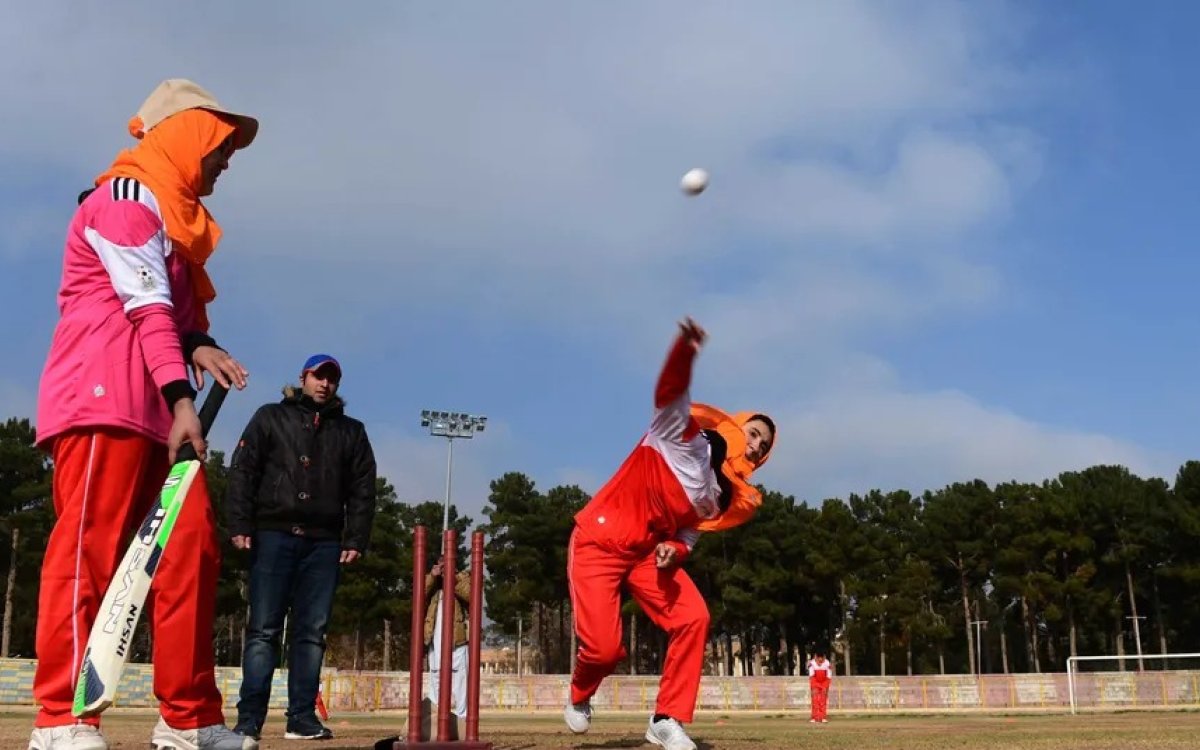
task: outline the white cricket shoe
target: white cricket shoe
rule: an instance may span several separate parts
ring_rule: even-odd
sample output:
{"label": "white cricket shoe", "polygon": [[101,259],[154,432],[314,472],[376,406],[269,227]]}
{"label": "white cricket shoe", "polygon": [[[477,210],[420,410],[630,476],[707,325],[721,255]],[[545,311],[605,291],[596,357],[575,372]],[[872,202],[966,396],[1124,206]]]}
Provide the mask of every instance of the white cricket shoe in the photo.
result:
{"label": "white cricket shoe", "polygon": [[96,726],[81,723],[54,727],[36,728],[32,731],[27,750],[108,750],[109,745]]}
{"label": "white cricket shoe", "polygon": [[260,744],[254,738],[236,733],[222,724],[213,725],[196,729],[176,729],[171,727],[160,717],[152,735],[151,744],[153,750],[258,750]]}
{"label": "white cricket shoe", "polygon": [[680,722],[672,718],[665,719],[655,722],[652,717],[644,738],[650,742],[667,750],[697,750],[696,744],[689,738]]}
{"label": "white cricket shoe", "polygon": [[576,734],[584,734],[589,730],[592,713],[592,710],[589,702],[574,704],[568,704],[564,710],[564,719],[570,731]]}

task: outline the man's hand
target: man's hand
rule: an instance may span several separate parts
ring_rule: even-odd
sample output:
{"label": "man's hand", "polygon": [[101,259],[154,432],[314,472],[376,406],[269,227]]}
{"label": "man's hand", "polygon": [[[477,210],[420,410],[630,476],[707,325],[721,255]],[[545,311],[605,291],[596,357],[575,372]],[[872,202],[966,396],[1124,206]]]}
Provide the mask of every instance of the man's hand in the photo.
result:
{"label": "man's hand", "polygon": [[360,551],[353,549],[343,549],[341,553],[340,560],[341,564],[350,564],[356,561],[361,555]]}
{"label": "man's hand", "polygon": [[202,390],[205,382],[204,372],[209,372],[217,383],[227,389],[231,387],[231,382],[238,390],[245,389],[248,372],[242,365],[226,352],[214,346],[201,346],[196,348],[192,355],[193,373],[196,384],[198,390]]}
{"label": "man's hand", "polygon": [[232,543],[235,548],[241,550],[250,550],[252,545],[251,541],[251,537],[247,535],[236,535],[231,538]]}
{"label": "man's hand", "polygon": [[190,443],[201,461],[206,460],[206,445],[202,432],[201,424],[195,408],[194,400],[188,398],[182,398],[175,402],[173,411],[174,417],[168,436],[169,463],[174,464],[179,450],[184,444]]}
{"label": "man's hand", "polygon": [[677,550],[674,545],[666,542],[658,543],[655,551],[656,565],[657,569],[666,569],[672,567],[676,564]]}
{"label": "man's hand", "polygon": [[680,334],[692,347],[697,353],[702,348],[707,337],[705,330],[698,325],[692,318],[687,317],[679,323],[681,333]]}

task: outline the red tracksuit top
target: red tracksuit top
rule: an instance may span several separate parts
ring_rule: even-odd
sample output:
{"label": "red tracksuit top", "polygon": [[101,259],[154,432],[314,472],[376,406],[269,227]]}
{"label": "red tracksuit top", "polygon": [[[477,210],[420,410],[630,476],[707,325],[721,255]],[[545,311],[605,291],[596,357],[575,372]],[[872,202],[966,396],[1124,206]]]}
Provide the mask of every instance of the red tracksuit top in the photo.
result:
{"label": "red tracksuit top", "polygon": [[811,659],[808,664],[808,670],[810,677],[810,688],[827,689],[831,682],[833,670],[831,662],[825,660],[821,663],[817,663],[816,659]]}
{"label": "red tracksuit top", "polygon": [[709,443],[690,413],[689,387],[696,350],[681,337],[677,339],[667,357],[655,390],[655,409],[648,431],[616,473],[575,517],[577,535],[617,554],[639,557],[648,553],[661,541],[675,541],[681,561],[700,536],[695,527],[699,520],[715,517],[719,512],[720,489],[710,463]]}

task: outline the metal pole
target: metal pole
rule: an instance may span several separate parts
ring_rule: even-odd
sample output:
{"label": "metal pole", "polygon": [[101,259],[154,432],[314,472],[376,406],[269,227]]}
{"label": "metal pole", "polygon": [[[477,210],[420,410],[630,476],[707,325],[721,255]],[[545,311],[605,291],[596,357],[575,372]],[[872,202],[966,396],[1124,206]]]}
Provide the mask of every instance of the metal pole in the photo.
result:
{"label": "metal pole", "polygon": [[975,658],[976,666],[975,675],[982,675],[982,655],[981,632],[982,626],[986,625],[986,621],[981,620],[977,620],[969,623],[974,626],[976,631],[975,644]]}
{"label": "metal pole", "polygon": [[426,532],[425,526],[416,526],[414,535],[411,633],[409,670],[410,674],[408,711],[409,715],[408,744],[415,745],[422,741],[422,692],[425,601]]}
{"label": "metal pole", "polygon": [[449,527],[449,509],[451,498],[452,466],[453,464],[453,438],[448,436],[448,454],[445,497],[443,521],[443,534]]}
{"label": "metal pole", "polygon": [[484,545],[484,533],[477,531],[472,535],[471,556],[471,576],[468,639],[468,675],[465,738],[469,743],[479,740],[480,662],[481,658]]}
{"label": "metal pole", "polygon": [[1067,662],[1067,672],[1071,711],[1072,715],[1076,713],[1076,700],[1075,681],[1073,669],[1074,660],[1078,657],[1068,657]]}
{"label": "metal pole", "polygon": [[976,676],[982,673],[982,662],[981,657],[982,649],[980,641],[981,639],[981,621],[975,621],[976,639],[975,643],[976,647]]}
{"label": "metal pole", "polygon": [[1140,635],[1139,620],[1147,618],[1144,616],[1128,616],[1124,619],[1129,619],[1133,621],[1133,625],[1136,647],[1136,652],[1138,660],[1138,671],[1144,671],[1143,655]]}
{"label": "metal pole", "polygon": [[981,621],[976,623],[976,641],[977,665],[976,674],[981,675],[983,670],[982,663],[982,638],[981,634],[983,622]]}

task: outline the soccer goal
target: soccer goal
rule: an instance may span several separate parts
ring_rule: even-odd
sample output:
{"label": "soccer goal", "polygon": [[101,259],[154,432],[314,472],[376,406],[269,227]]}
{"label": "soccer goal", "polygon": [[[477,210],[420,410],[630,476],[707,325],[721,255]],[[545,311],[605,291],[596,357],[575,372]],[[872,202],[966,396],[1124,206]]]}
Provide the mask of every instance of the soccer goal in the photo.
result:
{"label": "soccer goal", "polygon": [[1072,656],[1067,659],[1067,684],[1072,714],[1083,708],[1115,708],[1140,706],[1200,705],[1200,653],[1162,653],[1088,656]]}

